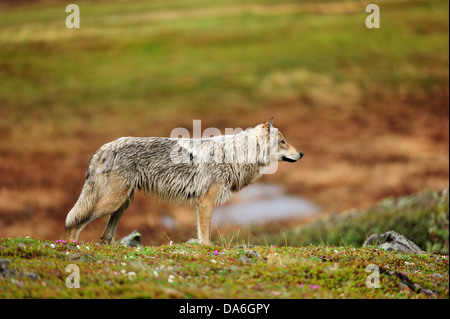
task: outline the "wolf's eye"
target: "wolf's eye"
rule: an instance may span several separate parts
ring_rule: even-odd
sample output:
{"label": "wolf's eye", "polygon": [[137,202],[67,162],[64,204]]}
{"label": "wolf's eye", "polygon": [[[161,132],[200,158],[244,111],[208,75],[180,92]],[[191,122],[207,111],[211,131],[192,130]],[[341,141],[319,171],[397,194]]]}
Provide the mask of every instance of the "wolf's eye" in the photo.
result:
{"label": "wolf's eye", "polygon": [[284,138],[282,141],[281,139],[281,144],[286,144],[286,140]]}

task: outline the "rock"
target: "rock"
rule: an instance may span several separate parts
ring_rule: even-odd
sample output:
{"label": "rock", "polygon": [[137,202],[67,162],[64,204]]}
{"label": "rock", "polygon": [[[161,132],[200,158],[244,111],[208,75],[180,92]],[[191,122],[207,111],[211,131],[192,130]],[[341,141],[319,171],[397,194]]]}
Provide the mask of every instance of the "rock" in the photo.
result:
{"label": "rock", "polygon": [[5,277],[7,277],[11,274],[12,270],[8,269],[10,262],[10,260],[8,259],[0,259],[0,278]]}
{"label": "rock", "polygon": [[421,293],[428,296],[438,297],[438,295],[433,291],[429,289],[426,289],[417,284],[415,284],[416,288],[418,293]]}
{"label": "rock", "polygon": [[405,273],[401,273],[394,270],[389,270],[385,268],[381,267],[380,268],[380,273],[383,273],[393,277],[397,277],[399,281],[399,285],[398,286],[400,290],[405,291],[409,291],[417,293],[421,293],[428,296],[434,297],[438,297],[438,295],[433,291],[429,289],[425,289],[425,288],[418,284],[413,282]]}
{"label": "rock", "polygon": [[404,236],[394,231],[389,231],[384,234],[373,234],[363,243],[363,247],[372,246],[377,246],[382,249],[389,250],[394,250],[400,252],[415,254],[424,254],[425,252],[420,249],[417,245]]}
{"label": "rock", "polygon": [[238,260],[238,261],[243,263],[245,264],[249,264],[253,262],[246,256],[245,255],[241,256]]}
{"label": "rock", "polygon": [[263,259],[263,258],[259,252],[252,250],[246,250],[245,253],[246,257],[250,258],[254,258],[259,259],[257,260]]}
{"label": "rock", "polygon": [[235,248],[239,249],[252,248],[255,246],[253,245],[249,244],[251,245],[244,245],[236,246]]}
{"label": "rock", "polygon": [[8,269],[8,268],[10,264],[10,260],[8,259],[0,259],[0,278],[5,277],[18,276],[30,278],[30,279],[35,280],[39,279],[39,277],[37,274],[29,272],[20,272],[16,270],[12,269]]}
{"label": "rock", "polygon": [[137,247],[141,246],[141,235],[137,230],[133,230],[130,234],[122,238],[119,242],[119,244],[124,245],[128,247]]}
{"label": "rock", "polygon": [[0,273],[6,270],[8,267],[10,263],[10,260],[8,259],[0,259]]}
{"label": "rock", "polygon": [[434,273],[430,276],[433,278],[441,280],[445,279],[445,276],[441,274],[437,273]]}
{"label": "rock", "polygon": [[21,276],[26,277],[33,280],[38,280],[39,278],[39,276],[37,274],[29,272],[25,272],[21,273]]}
{"label": "rock", "polygon": [[22,273],[15,269],[13,269],[9,268],[10,262],[10,260],[8,259],[0,259],[0,278],[5,278],[13,276],[21,276],[22,274]]}

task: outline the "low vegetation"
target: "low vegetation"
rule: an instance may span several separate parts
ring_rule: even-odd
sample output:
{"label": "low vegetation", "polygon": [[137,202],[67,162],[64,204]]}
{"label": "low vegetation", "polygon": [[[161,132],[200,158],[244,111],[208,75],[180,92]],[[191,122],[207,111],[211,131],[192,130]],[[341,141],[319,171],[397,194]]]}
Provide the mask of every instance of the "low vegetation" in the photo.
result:
{"label": "low vegetation", "polygon": [[[68,243],[47,241],[29,238],[0,238],[0,258],[10,260],[10,264],[2,270],[0,278],[0,298],[448,298],[449,265],[448,256],[433,254],[409,255],[381,250],[373,247],[359,248],[324,246],[292,247],[288,246],[262,246],[225,248],[221,246],[204,247],[186,243],[156,247],[144,246],[133,248],[122,246],[105,246],[89,243]],[[379,267],[379,288],[369,288],[374,265]],[[74,264],[79,268],[79,288],[68,288],[66,284],[76,282],[69,276],[74,274]]]}
{"label": "low vegetation", "polygon": [[[67,243],[62,240],[52,241],[29,238],[0,238],[0,298],[350,298],[449,298],[448,225],[448,189],[441,191],[429,191],[398,199],[385,199],[379,204],[364,212],[331,216],[300,228],[287,231],[285,237],[290,244],[273,245],[275,237],[269,239],[265,238],[266,243],[253,246],[249,241],[241,246],[239,236],[232,235],[230,239],[223,235],[210,247],[204,247],[194,243],[181,243],[158,246],[143,246],[131,248],[120,245],[112,246],[93,243]],[[366,231],[383,232],[391,229],[401,232],[429,251],[425,254],[417,255],[382,250],[375,247],[360,247],[360,243],[364,240]],[[73,265],[79,268],[80,288],[67,288],[66,283],[73,270]],[[379,272],[379,288],[372,288],[371,273]],[[293,247],[292,242],[303,243],[308,240],[312,242]],[[446,256],[436,252],[446,252]]]}

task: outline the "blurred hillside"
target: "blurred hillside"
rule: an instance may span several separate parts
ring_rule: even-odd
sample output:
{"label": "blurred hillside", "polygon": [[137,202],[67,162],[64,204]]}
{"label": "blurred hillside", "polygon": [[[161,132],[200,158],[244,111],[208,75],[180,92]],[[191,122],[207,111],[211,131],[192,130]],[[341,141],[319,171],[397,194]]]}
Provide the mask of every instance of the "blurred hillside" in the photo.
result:
{"label": "blurred hillside", "polygon": [[[218,0],[123,1],[77,1],[81,12],[81,29],[66,29],[65,1],[40,1],[0,4],[0,237],[29,235],[52,239],[61,238],[65,216],[78,197],[90,156],[103,144],[122,136],[169,136],[172,129],[182,126],[192,131],[192,120],[202,119],[202,128],[247,128],[274,117],[274,124],[282,130],[289,142],[303,151],[306,156],[297,164],[281,163],[276,174],[262,177],[261,182],[282,184],[293,194],[302,196],[318,204],[326,212],[368,207],[384,197],[408,195],[425,189],[449,187],[449,38],[448,1],[377,0],[381,14],[381,29],[368,29],[365,25],[365,1],[255,1]],[[194,215],[176,207],[165,206],[139,194],[119,224],[118,236],[136,228],[150,240],[160,241],[163,230],[174,240],[195,236]],[[102,220],[87,227],[79,239],[96,241],[106,222]],[[169,214],[183,227],[175,233],[163,229],[159,219],[162,214]]]}

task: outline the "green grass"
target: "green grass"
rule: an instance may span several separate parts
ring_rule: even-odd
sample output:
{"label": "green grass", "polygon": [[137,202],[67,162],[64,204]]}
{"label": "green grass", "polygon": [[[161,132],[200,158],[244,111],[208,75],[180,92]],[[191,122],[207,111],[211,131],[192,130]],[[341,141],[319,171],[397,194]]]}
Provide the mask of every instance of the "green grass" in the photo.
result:
{"label": "green grass", "polygon": [[[441,191],[425,191],[415,195],[396,199],[388,198],[366,211],[350,213],[328,217],[302,227],[284,231],[283,241],[276,246],[277,237],[269,234],[270,225],[258,230],[265,235],[258,236],[258,231],[244,242],[235,234],[230,238],[222,234],[214,240],[214,246],[208,247],[187,243],[133,248],[85,243],[65,243],[29,238],[0,238],[0,259],[10,259],[9,269],[0,273],[0,298],[270,298],[449,298],[448,223],[448,189]],[[406,254],[369,247],[361,248],[362,241],[372,233],[379,233],[393,229],[407,236],[428,252],[422,255]],[[65,268],[72,264],[78,266],[80,271],[80,288],[66,288],[66,278],[72,273]],[[370,264],[380,268],[380,288],[370,288],[366,287],[366,279],[372,273],[366,270]],[[435,294],[429,295],[418,291],[414,284]],[[255,246],[249,246],[257,237],[265,238]],[[412,288],[405,287],[409,283]]]}
{"label": "green grass", "polygon": [[[440,298],[448,298],[448,278],[449,264],[448,257],[437,255],[408,255],[371,248],[359,248],[324,246],[291,247],[259,246],[248,248],[225,248],[221,246],[206,247],[185,243],[155,247],[128,248],[121,246],[103,246],[91,243],[65,244],[29,238],[2,238],[0,242],[0,258],[8,258],[11,262],[8,269],[12,270],[12,274],[0,279],[0,298],[220,298],[412,298],[429,298],[429,296],[406,289],[400,285],[399,278],[388,274],[384,270],[393,270],[406,276],[425,289],[431,290]],[[367,266],[372,264],[380,267],[380,288],[368,288],[365,281],[372,272],[366,272]],[[65,269],[72,264],[79,266],[80,288],[66,288],[66,279],[72,272]],[[241,263],[240,258],[247,254],[252,263]],[[20,274],[33,273],[39,278],[29,278]],[[248,250],[260,253],[252,256]]]}

